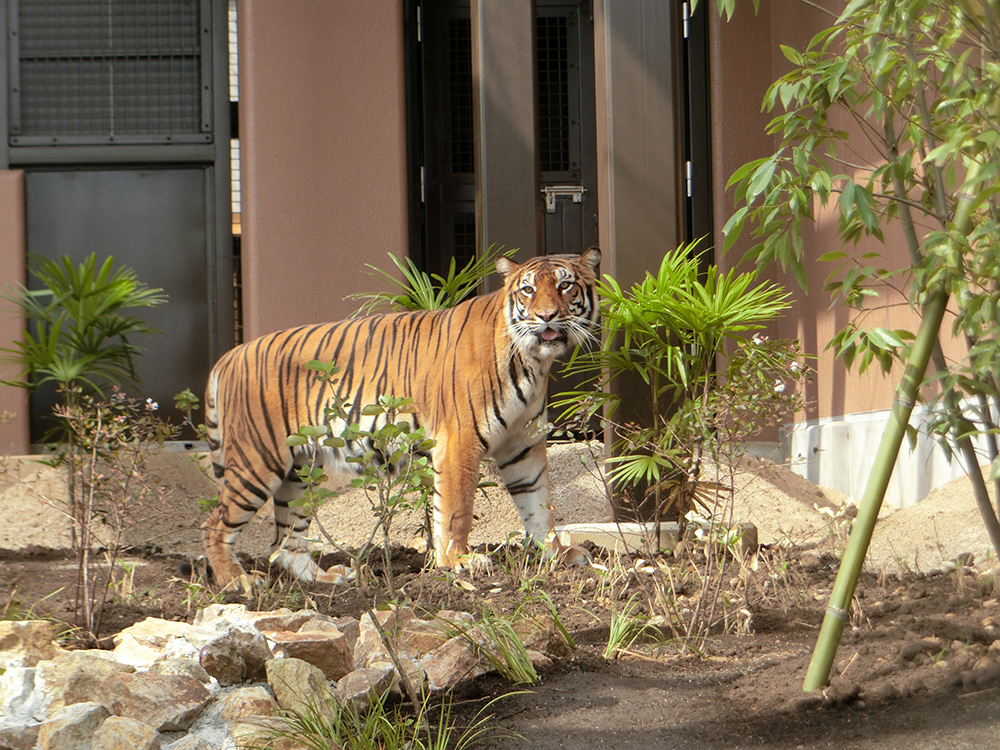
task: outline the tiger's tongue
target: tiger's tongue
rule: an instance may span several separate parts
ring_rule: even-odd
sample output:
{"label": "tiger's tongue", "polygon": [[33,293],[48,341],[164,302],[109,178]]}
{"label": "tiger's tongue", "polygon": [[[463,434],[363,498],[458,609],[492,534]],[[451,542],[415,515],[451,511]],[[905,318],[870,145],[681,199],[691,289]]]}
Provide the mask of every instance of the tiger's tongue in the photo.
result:
{"label": "tiger's tongue", "polygon": [[550,341],[555,340],[559,335],[558,331],[554,329],[548,328],[541,332],[541,337],[543,340]]}

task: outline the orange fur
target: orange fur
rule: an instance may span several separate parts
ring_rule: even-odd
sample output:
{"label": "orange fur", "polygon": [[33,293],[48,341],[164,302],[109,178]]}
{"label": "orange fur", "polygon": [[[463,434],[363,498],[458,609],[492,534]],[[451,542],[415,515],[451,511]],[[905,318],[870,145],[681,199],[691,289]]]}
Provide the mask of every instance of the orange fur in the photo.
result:
{"label": "orange fur", "polygon": [[[217,581],[225,585],[243,572],[233,550],[240,531],[270,496],[275,500],[276,535],[273,547],[279,563],[302,580],[325,579],[309,555],[304,537],[310,522],[300,509],[288,506],[303,491],[294,469],[306,459],[284,443],[300,426],[321,423],[331,390],[303,366],[311,360],[336,363],[340,369],[336,390],[354,409],[349,419],[370,426],[359,410],[385,395],[411,397],[416,412],[409,417],[437,442],[431,456],[436,471],[434,512],[436,561],[439,565],[460,566],[467,549],[480,462],[484,458],[494,458],[517,504],[528,535],[540,541],[552,527],[544,436],[530,425],[545,418],[546,383],[553,360],[596,334],[598,307],[593,285],[601,255],[595,247],[580,256],[540,256],[521,265],[502,257],[497,265],[506,280],[502,290],[466,301],[448,310],[385,314],[328,324],[300,327],[270,334],[231,350],[213,367],[206,395],[206,423],[214,468],[220,483],[219,504],[203,526],[206,554]],[[328,473],[355,470],[342,459],[354,449],[325,450],[323,457]]]}

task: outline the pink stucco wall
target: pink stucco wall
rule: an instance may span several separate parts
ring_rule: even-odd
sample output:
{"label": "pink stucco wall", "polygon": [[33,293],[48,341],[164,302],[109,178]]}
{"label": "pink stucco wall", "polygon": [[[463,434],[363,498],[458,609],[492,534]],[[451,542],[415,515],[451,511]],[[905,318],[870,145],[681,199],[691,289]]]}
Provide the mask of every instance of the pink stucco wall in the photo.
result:
{"label": "pink stucco wall", "polygon": [[341,319],[357,308],[357,303],[343,298],[351,292],[373,289],[374,281],[362,272],[366,262],[388,267],[386,253],[407,254],[406,151],[402,4],[393,0],[283,0],[240,0],[238,7],[240,55],[240,121],[243,210],[242,270],[245,339],[298,324]]}
{"label": "pink stucco wall", "polygon": [[[4,283],[2,291],[6,291],[8,284],[25,283],[24,173],[19,170],[0,170],[0,278]],[[0,421],[0,454],[27,454],[29,447],[29,421],[27,391],[11,386],[0,386],[0,412],[10,415],[6,421]],[[17,314],[12,304],[3,301],[0,305],[0,347],[9,348],[13,340],[20,338],[24,325],[23,316]],[[15,366],[0,363],[0,378],[11,378],[18,371]]]}

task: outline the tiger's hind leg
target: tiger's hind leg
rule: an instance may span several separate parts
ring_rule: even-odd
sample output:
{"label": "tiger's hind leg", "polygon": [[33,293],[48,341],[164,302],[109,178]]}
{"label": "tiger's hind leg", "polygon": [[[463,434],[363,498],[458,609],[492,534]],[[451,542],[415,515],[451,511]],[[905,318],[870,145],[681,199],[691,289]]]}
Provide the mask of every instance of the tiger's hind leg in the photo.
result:
{"label": "tiger's hind leg", "polygon": [[255,487],[238,491],[234,484],[224,479],[221,484],[218,504],[202,526],[203,538],[207,558],[215,581],[222,587],[238,579],[246,573],[235,555],[235,546],[242,529],[265,503],[268,496],[267,490]]}
{"label": "tiger's hind leg", "polygon": [[345,566],[335,566],[326,571],[320,569],[310,553],[307,536],[311,523],[309,509],[293,504],[305,494],[305,488],[294,467],[274,494],[275,538],[271,546],[271,560],[300,581],[339,584],[347,582],[354,571]]}

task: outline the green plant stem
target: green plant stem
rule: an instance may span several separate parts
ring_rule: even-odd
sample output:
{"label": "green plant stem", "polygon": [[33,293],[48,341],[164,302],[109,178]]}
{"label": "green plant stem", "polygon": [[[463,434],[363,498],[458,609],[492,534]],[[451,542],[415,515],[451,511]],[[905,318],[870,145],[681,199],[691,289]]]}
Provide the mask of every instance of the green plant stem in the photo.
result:
{"label": "green plant stem", "polygon": [[[808,693],[826,685],[879,512],[927,366],[938,343],[938,336],[950,295],[944,287],[938,286],[929,292],[928,301],[923,311],[921,323],[895,397],[889,422],[882,436],[860,506],[831,595],[803,687]],[[968,195],[961,197],[956,211],[954,227],[958,233],[968,232],[974,199]],[[972,182],[978,174],[981,165],[974,160],[969,167],[967,179]]]}
{"label": "green plant stem", "polygon": [[889,422],[882,436],[856,519],[842,560],[803,686],[804,691],[810,692],[826,685],[843,628],[848,618],[849,609],[863,565],[877,518],[921,383],[937,338],[949,296],[944,290],[937,290],[923,312],[923,318],[907,365],[896,393]]}

